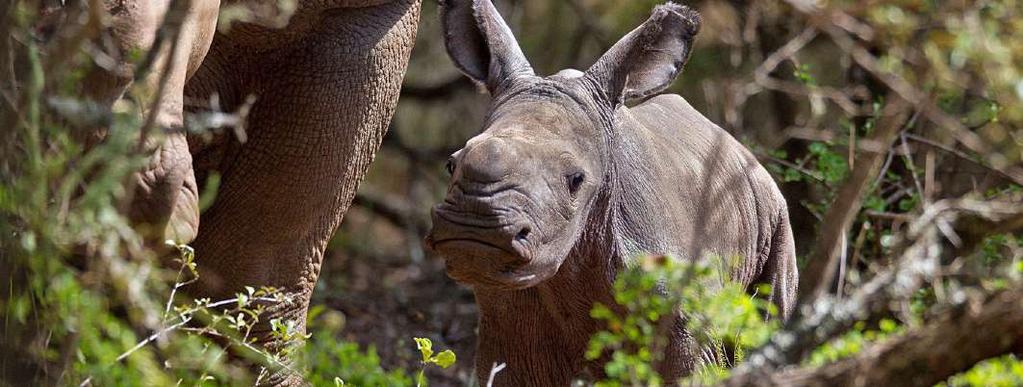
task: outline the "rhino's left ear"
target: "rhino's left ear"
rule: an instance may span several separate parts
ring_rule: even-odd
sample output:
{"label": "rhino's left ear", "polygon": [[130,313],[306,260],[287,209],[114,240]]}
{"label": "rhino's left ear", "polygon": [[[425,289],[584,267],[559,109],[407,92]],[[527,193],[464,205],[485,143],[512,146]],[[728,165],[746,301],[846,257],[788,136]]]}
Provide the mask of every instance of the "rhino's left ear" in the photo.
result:
{"label": "rhino's left ear", "polygon": [[617,105],[627,99],[644,98],[661,91],[670,85],[682,70],[691,53],[693,40],[700,28],[701,20],[698,12],[683,5],[669,3],[656,7],[648,20],[625,36],[603,55],[586,73],[606,93],[613,103]]}
{"label": "rhino's left ear", "polygon": [[491,0],[442,0],[440,4],[442,26],[446,48],[457,68],[478,84],[486,86],[492,96],[507,82],[517,77],[533,75],[533,70],[524,55],[510,29]]}

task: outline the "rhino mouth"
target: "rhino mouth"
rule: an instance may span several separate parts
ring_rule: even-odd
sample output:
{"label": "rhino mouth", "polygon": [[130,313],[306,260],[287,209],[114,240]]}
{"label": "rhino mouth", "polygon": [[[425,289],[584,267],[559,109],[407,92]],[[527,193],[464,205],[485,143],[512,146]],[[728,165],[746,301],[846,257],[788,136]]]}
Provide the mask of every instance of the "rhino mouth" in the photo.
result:
{"label": "rhino mouth", "polygon": [[516,290],[528,288],[536,285],[544,279],[532,272],[528,264],[506,265],[499,264],[496,260],[484,259],[467,255],[446,255],[445,263],[447,275],[457,282],[473,286],[506,290]]}
{"label": "rhino mouth", "polygon": [[[517,253],[482,240],[458,236],[458,238],[451,238],[440,240],[427,239],[428,248],[444,257],[448,275],[460,283],[475,285],[482,283],[502,283],[492,285],[501,285],[518,275],[508,275],[527,263]],[[491,278],[495,276],[500,278]]]}
{"label": "rhino mouth", "polygon": [[447,257],[468,256],[473,256],[478,258],[504,260],[514,259],[518,254],[514,252],[483,240],[464,237],[458,237],[432,241],[433,250]]}
{"label": "rhino mouth", "polygon": [[516,290],[531,287],[540,282],[541,277],[532,272],[524,246],[499,246],[484,240],[462,235],[438,239],[431,234],[425,241],[427,249],[444,257],[448,276],[460,283],[468,285],[509,290]]}
{"label": "rhino mouth", "polygon": [[443,256],[448,264],[449,268],[457,269],[463,266],[472,266],[478,269],[489,269],[486,271],[511,271],[529,262],[522,253],[509,248],[512,246],[499,246],[488,241],[467,236],[459,236],[442,239],[435,239],[428,237],[426,243],[429,249]]}
{"label": "rhino mouth", "polygon": [[531,252],[529,247],[524,240],[517,240],[499,245],[482,238],[477,238],[472,235],[463,235],[444,238],[429,239],[427,243],[431,243],[433,251],[442,252],[459,253],[463,252],[472,254],[483,257],[500,259],[503,262],[518,262],[525,263],[531,260]]}

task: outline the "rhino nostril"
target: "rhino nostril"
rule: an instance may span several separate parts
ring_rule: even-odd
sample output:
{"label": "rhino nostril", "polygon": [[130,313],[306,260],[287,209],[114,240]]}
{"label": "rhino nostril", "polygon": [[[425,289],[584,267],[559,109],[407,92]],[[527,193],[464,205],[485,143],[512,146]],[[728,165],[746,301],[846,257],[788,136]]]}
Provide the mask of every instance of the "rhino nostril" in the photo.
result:
{"label": "rhino nostril", "polygon": [[515,239],[516,240],[522,241],[526,239],[530,233],[531,231],[530,227],[526,226],[527,227],[524,227],[516,234]]}

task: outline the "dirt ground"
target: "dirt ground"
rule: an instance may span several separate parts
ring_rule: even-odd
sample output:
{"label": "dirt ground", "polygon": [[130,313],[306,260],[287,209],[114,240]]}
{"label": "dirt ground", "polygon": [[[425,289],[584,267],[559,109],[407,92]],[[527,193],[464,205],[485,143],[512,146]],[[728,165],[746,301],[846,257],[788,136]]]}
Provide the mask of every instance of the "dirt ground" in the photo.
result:
{"label": "dirt ground", "polygon": [[473,355],[476,338],[477,311],[471,291],[447,278],[442,259],[423,254],[421,244],[422,237],[397,228],[359,208],[353,208],[345,217],[343,225],[328,250],[314,297],[313,304],[321,304],[345,314],[344,339],[375,347],[385,368],[400,367],[411,371],[419,368],[418,355],[413,337],[426,337],[432,339],[435,350],[451,349],[456,353],[457,363],[445,371],[433,366],[428,375],[432,386],[467,386],[473,378]]}

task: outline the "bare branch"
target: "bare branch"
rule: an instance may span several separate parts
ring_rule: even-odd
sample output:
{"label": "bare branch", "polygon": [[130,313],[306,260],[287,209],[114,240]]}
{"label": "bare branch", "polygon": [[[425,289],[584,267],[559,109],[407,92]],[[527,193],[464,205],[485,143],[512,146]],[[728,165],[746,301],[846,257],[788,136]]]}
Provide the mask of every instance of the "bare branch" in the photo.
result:
{"label": "bare branch", "polygon": [[[799,286],[801,303],[807,303],[827,292],[834,278],[838,258],[841,254],[846,231],[852,223],[862,206],[862,202],[877,174],[887,152],[868,151],[860,150],[860,162],[856,163],[857,167],[853,169],[852,174],[839,190],[824,219],[820,238],[808,266],[801,274],[801,280]],[[882,146],[886,150],[901,130],[908,116],[904,102],[896,98],[890,100],[883,112],[877,131],[869,140]]]}
{"label": "bare branch", "polygon": [[[752,354],[747,361],[738,367],[724,385],[735,386],[757,384],[762,379],[769,380],[777,367],[788,364],[799,364],[814,348],[848,330],[858,321],[868,320],[889,313],[894,302],[907,300],[928,279],[937,274],[942,256],[964,256],[970,254],[984,237],[996,233],[1012,232],[1023,228],[1023,208],[1017,201],[979,201],[971,199],[939,201],[925,208],[924,212],[908,227],[906,232],[896,244],[895,251],[901,251],[892,268],[880,273],[863,285],[847,299],[838,301],[826,296],[817,298],[814,303],[803,308],[797,318],[789,322],[784,331],[777,333],[769,343]],[[938,232],[940,224],[950,224],[963,241],[963,245],[953,250],[944,249]]]}
{"label": "bare branch", "polygon": [[967,369],[980,361],[1009,353],[1023,351],[1023,288],[1017,288],[990,296],[983,303],[967,303],[944,315],[939,321],[910,331],[895,338],[874,345],[854,356],[820,367],[806,367],[748,380],[750,385],[767,386],[866,386],[887,385],[910,386],[931,386]]}
{"label": "bare branch", "polygon": [[741,90],[741,95],[736,99],[743,101],[764,90],[772,90],[794,95],[800,95],[824,98],[830,100],[848,114],[857,115],[862,114],[862,110],[850,97],[848,92],[834,88],[818,86],[808,87],[791,82],[786,82],[769,76],[784,61],[792,59],[797,53],[818,36],[818,30],[813,27],[807,27],[798,35],[768,56],[754,72],[753,82],[748,84]]}
{"label": "bare branch", "polygon": [[758,81],[769,77],[770,73],[776,69],[778,65],[794,56],[800,50],[815,38],[818,34],[817,28],[809,27],[804,29],[801,33],[768,56],[763,62],[754,72],[754,78]]}
{"label": "bare branch", "polygon": [[496,375],[506,367],[506,363],[501,363],[499,364],[495,362],[493,365],[488,378],[487,387],[491,387],[495,379]]}
{"label": "bare branch", "polygon": [[824,180],[820,173],[805,168],[789,161],[772,156],[763,152],[755,152],[755,156],[763,162],[773,162],[787,167],[797,171],[817,181],[823,182]]}

